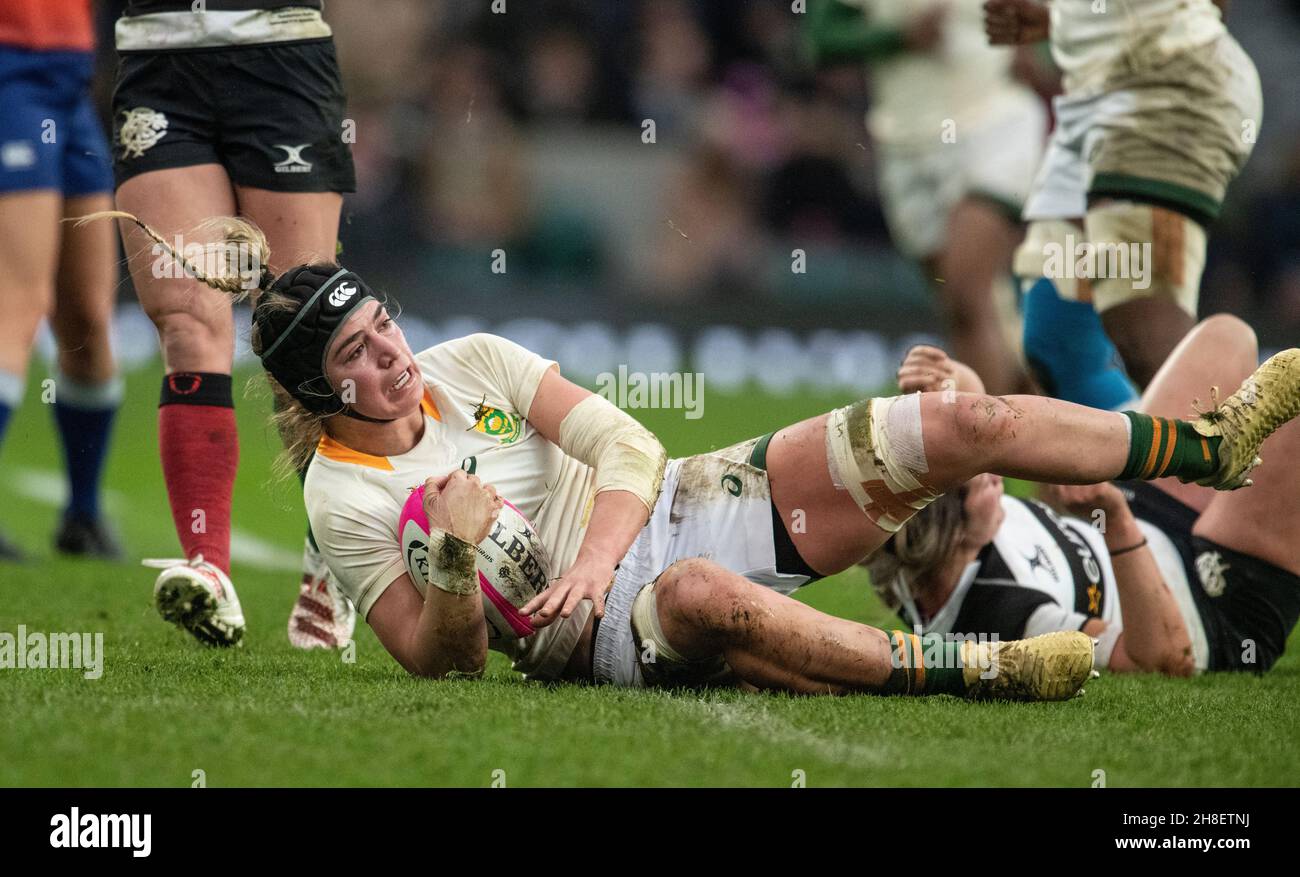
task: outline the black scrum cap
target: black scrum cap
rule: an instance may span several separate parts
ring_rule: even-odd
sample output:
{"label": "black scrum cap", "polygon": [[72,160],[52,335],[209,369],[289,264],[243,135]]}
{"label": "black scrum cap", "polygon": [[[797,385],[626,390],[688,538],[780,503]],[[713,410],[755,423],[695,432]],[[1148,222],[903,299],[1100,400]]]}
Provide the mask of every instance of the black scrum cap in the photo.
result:
{"label": "black scrum cap", "polygon": [[263,344],[260,358],[264,367],[290,394],[310,411],[322,414],[344,413],[347,406],[325,377],[325,357],[330,345],[344,324],[360,306],[377,299],[362,279],[351,271],[330,266],[308,265],[289,270],[272,284],[271,290],[304,302],[295,314],[274,308],[255,308],[253,318]]}

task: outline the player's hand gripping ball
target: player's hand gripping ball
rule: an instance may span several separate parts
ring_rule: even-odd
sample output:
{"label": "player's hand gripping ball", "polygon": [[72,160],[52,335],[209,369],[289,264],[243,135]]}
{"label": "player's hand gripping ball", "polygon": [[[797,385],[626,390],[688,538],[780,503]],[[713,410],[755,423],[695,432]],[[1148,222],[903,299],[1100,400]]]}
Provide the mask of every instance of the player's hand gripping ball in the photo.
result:
{"label": "player's hand gripping ball", "polygon": [[[499,515],[486,537],[476,547],[477,576],[482,598],[490,645],[506,637],[527,637],[535,632],[530,620],[517,610],[546,588],[551,578],[551,563],[545,547],[531,522],[509,501],[504,500]],[[431,528],[423,503],[424,489],[422,485],[411,492],[401,511],[398,524],[399,543],[407,569],[414,583],[422,590],[428,586]]]}

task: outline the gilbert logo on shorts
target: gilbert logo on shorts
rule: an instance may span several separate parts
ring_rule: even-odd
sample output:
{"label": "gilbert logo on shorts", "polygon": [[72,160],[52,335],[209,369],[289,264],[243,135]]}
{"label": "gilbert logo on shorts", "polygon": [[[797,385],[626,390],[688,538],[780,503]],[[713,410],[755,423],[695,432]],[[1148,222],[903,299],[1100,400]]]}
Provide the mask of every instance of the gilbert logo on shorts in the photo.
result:
{"label": "gilbert logo on shorts", "polygon": [[328,296],[328,301],[331,306],[338,308],[346,304],[358,292],[358,287],[353,283],[342,283]]}
{"label": "gilbert logo on shorts", "polygon": [[313,165],[302,158],[302,152],[312,144],[302,144],[297,146],[285,145],[273,145],[274,149],[284,150],[286,157],[273,165],[274,171],[278,173],[306,173],[311,171]]}

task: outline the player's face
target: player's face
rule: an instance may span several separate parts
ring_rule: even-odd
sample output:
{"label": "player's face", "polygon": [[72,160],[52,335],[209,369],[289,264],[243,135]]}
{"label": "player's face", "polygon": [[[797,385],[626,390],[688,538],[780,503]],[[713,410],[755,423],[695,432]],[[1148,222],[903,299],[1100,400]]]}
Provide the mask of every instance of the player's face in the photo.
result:
{"label": "player's face", "polygon": [[965,494],[963,503],[964,515],[964,540],[973,547],[982,547],[992,541],[1005,516],[1001,501],[1004,492],[1002,477],[991,474],[982,474],[968,481],[964,487]]}
{"label": "player's face", "polygon": [[387,420],[403,416],[418,408],[423,394],[421,374],[403,334],[381,303],[376,302],[358,309],[343,326],[326,357],[326,373],[331,385],[357,412],[370,417]]}

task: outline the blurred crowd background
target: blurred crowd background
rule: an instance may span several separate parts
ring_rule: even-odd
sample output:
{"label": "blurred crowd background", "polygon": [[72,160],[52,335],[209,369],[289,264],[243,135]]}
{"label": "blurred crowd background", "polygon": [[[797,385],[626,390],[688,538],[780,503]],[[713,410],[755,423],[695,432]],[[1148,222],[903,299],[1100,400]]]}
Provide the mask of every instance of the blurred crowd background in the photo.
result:
{"label": "blurred crowd background", "polygon": [[[791,11],[791,0],[506,0],[506,14],[493,14],[490,0],[327,0],[325,14],[333,28],[356,131],[357,192],[344,202],[343,259],[424,318],[595,320],[621,327],[649,322],[685,329],[707,325],[873,330],[894,337],[937,325],[923,277],[891,247],[875,189],[873,148],[862,123],[868,103],[862,67],[812,70],[801,48],[802,16]],[[1300,329],[1300,0],[1237,0],[1228,25],[1256,61],[1264,87],[1265,115],[1254,157],[1230,192],[1222,221],[1214,231],[1202,295],[1203,314],[1225,309],[1249,318],[1273,345]],[[101,6],[106,103],[113,65],[111,25],[119,4]],[[791,272],[792,250],[806,252],[807,272]],[[491,274],[492,252],[505,251],[505,274]]]}

